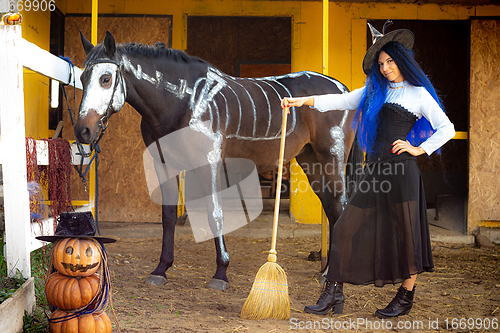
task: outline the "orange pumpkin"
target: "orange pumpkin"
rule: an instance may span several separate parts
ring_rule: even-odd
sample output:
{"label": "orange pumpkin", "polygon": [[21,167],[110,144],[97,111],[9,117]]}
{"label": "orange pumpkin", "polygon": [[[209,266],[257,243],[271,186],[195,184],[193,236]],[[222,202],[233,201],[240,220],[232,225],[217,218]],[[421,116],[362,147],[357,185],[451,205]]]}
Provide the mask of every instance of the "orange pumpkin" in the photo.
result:
{"label": "orange pumpkin", "polygon": [[60,240],[55,244],[53,252],[53,266],[61,274],[69,276],[89,276],[95,273],[98,269],[101,262],[101,254],[96,244],[92,240],[76,238],[66,238],[61,240]]}
{"label": "orange pumpkin", "polygon": [[[50,322],[49,325],[50,332],[55,333],[69,333],[67,332],[76,333],[111,333],[112,329],[111,321],[105,312],[104,312],[99,315],[89,314],[84,315],[64,321],[56,322],[57,323]],[[63,317],[69,315],[69,314],[61,310],[57,310],[52,313],[51,319]]]}
{"label": "orange pumpkin", "polygon": [[7,13],[2,16],[2,23],[6,25],[16,25],[21,23],[22,22],[22,18],[21,14],[17,13]]}
{"label": "orange pumpkin", "polygon": [[45,286],[45,294],[48,302],[55,307],[64,310],[72,310],[81,308],[87,306],[98,292],[100,279],[97,273],[87,277],[71,277],[55,272],[50,275]]}
{"label": "orange pumpkin", "polygon": [[13,13],[13,14],[9,16],[7,20],[12,22],[13,21],[19,21],[21,19],[21,15],[18,13]]}

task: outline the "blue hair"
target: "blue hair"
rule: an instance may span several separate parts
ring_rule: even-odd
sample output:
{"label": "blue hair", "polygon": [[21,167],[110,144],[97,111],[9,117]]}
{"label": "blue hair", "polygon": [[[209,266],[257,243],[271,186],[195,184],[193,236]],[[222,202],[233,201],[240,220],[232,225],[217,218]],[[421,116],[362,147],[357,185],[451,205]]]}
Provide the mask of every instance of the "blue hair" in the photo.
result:
{"label": "blue hair", "polygon": [[[398,42],[389,42],[378,51],[374,58],[372,67],[367,77],[363,95],[353,121],[353,127],[357,132],[358,140],[361,147],[367,154],[374,153],[377,149],[375,142],[379,121],[379,113],[385,101],[389,82],[381,73],[379,69],[378,60],[380,52],[384,51],[394,60],[405,80],[414,86],[423,87],[427,90],[443,110],[442,103],[430,81],[414,58],[413,52]],[[425,117],[421,117],[415,124],[409,133],[407,139],[412,145],[417,146],[426,140],[433,132],[432,126]]]}

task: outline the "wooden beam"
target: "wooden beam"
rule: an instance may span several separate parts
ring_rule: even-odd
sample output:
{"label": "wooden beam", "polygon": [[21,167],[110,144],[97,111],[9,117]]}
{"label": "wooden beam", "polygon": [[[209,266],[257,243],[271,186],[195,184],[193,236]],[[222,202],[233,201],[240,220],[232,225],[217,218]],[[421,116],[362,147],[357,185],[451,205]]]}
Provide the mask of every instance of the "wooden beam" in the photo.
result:
{"label": "wooden beam", "polygon": [[[324,75],[328,75],[329,49],[329,0],[323,0],[322,12],[323,22],[323,27],[322,40],[323,50],[322,54],[323,58],[322,72]],[[326,266],[327,261],[328,245],[327,241],[328,233],[328,218],[327,218],[322,205],[318,206],[321,211],[321,269],[323,270]]]}
{"label": "wooden beam", "polygon": [[2,94],[0,101],[1,135],[2,153],[4,157],[3,166],[5,229],[5,255],[7,263],[8,276],[14,277],[19,271],[25,279],[31,277],[30,258],[29,246],[31,241],[29,196],[27,186],[24,104],[22,54],[19,45],[23,42],[21,26],[0,26],[0,57],[1,61],[0,66],[0,90]]}
{"label": "wooden beam", "polygon": [[92,0],[92,4],[91,25],[91,42],[94,46],[97,45],[98,41],[98,0]]}
{"label": "wooden beam", "polygon": [[453,139],[467,140],[468,138],[468,132],[462,131],[456,131],[455,135]]}
{"label": "wooden beam", "polygon": [[83,89],[80,79],[80,76],[83,71],[77,67],[70,68],[69,63],[54,55],[47,51],[42,49],[36,45],[25,40],[21,39],[19,43],[21,51],[18,53],[23,66],[28,69],[63,83],[73,86],[73,83],[77,89]]}
{"label": "wooden beam", "polygon": [[323,66],[322,73],[326,75],[328,75],[329,50],[329,0],[323,0],[323,33],[322,37],[323,45]]}
{"label": "wooden beam", "polygon": [[[37,162],[38,165],[49,165],[49,153],[48,142],[43,140],[36,140]],[[78,148],[75,141],[70,141],[71,155],[73,165],[80,165],[80,164],[82,158],[79,154]],[[89,154],[90,150],[90,145],[84,144],[83,146],[85,153]],[[90,157],[84,157],[83,165],[87,165],[90,161]]]}

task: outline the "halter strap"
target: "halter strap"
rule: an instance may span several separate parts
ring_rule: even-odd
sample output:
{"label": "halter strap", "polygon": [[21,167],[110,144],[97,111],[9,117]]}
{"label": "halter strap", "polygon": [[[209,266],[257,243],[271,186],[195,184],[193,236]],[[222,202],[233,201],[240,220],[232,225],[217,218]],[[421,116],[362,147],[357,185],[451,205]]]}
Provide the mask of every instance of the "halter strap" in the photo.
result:
{"label": "halter strap", "polygon": [[116,72],[116,78],[111,97],[104,115],[99,120],[99,124],[100,132],[99,136],[97,140],[91,144],[92,148],[96,146],[103,136],[107,128],[109,118],[116,91],[118,86],[118,81],[120,81],[122,89],[125,95],[123,75],[121,71],[121,64],[114,60],[110,59],[98,59],[96,62],[90,65],[85,67],[89,69],[92,67],[99,64],[108,63],[113,64],[117,66]]}
{"label": "halter strap", "polygon": [[117,67],[121,67],[120,63],[112,59],[107,59],[103,58],[105,59],[98,59],[97,61],[87,67],[93,67],[95,65],[103,63],[111,63],[117,66]]}

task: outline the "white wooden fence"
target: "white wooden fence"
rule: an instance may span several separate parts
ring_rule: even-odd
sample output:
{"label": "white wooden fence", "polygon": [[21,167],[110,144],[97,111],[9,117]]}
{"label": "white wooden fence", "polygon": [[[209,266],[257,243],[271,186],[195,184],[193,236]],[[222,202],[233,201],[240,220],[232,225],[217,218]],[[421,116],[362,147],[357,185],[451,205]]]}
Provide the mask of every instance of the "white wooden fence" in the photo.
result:
{"label": "white wooden fence", "polygon": [[[5,253],[9,275],[15,275],[18,271],[26,278],[31,277],[30,260],[30,252],[44,244],[33,237],[41,235],[42,230],[44,235],[53,235],[53,218],[44,221],[42,228],[38,225],[30,223],[29,195],[27,185],[24,103],[23,78],[23,67],[66,84],[72,84],[73,80],[69,81],[71,71],[68,63],[22,38],[21,26],[0,26],[0,139],[0,160],[3,170],[3,181],[5,224]],[[82,89],[80,78],[82,70],[75,67],[74,71],[76,88]],[[47,154],[47,149],[39,149],[39,158],[41,162]],[[89,200],[89,205],[79,210],[91,210],[94,204],[94,200]],[[73,156],[73,163],[79,163],[79,157]]]}

